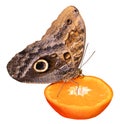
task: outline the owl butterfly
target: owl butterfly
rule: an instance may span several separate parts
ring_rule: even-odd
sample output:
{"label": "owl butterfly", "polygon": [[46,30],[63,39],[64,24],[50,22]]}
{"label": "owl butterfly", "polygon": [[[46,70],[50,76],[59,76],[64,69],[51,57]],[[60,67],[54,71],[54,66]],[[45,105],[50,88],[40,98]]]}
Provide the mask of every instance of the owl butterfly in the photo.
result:
{"label": "owl butterfly", "polygon": [[34,83],[51,83],[56,82],[61,80],[66,81],[76,77],[80,75],[80,69],[78,68],[81,62],[83,56],[85,43],[86,35],[86,31],[84,22],[77,8],[73,6],[68,6],[70,7],[65,8],[61,14],[58,17],[52,24],[50,28],[48,29],[46,33],[41,39],[41,40],[35,42],[29,45],[23,50],[15,55],[9,63],[8,62],[7,68],[9,73],[11,77],[21,82]]}

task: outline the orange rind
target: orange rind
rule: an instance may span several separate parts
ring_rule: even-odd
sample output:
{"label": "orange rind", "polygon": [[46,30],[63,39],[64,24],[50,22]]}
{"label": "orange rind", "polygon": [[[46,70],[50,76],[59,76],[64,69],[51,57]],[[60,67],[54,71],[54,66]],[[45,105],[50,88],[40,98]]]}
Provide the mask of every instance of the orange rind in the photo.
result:
{"label": "orange rind", "polygon": [[92,76],[84,76],[80,77],[80,76],[75,79],[68,82],[59,82],[51,84],[45,88],[45,89],[44,93],[47,100],[50,105],[56,112],[65,117],[75,119],[88,119],[96,116],[100,114],[109,104],[113,96],[113,92],[112,89],[106,82],[99,78]]}

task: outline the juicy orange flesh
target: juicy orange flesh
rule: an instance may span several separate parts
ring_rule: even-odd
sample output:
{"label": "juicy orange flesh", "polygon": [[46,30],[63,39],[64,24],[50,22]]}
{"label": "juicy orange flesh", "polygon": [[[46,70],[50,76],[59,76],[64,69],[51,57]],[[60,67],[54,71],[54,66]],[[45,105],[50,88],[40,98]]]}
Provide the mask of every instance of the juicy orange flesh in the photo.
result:
{"label": "juicy orange flesh", "polygon": [[64,104],[70,105],[87,106],[93,106],[105,100],[105,101],[109,100],[112,95],[112,89],[102,80],[98,78],[89,76],[84,76],[86,77],[81,77],[77,78],[73,81],[65,82],[60,82],[52,84],[51,85],[47,87],[47,93],[48,97],[49,97],[57,102]]}

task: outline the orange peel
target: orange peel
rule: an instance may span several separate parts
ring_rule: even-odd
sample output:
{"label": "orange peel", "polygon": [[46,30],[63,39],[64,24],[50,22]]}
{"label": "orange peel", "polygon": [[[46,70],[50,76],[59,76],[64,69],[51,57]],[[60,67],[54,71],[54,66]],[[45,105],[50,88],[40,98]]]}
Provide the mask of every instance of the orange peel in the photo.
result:
{"label": "orange peel", "polygon": [[100,114],[109,104],[113,96],[113,92],[112,89],[106,82],[101,79],[97,77],[91,76],[86,76],[80,77],[80,76],[73,80],[72,82],[72,80],[68,82],[62,82],[62,81],[48,85],[45,89],[44,93],[47,100],[50,105],[56,112],[65,117],[75,119],[86,119],[94,117]]}

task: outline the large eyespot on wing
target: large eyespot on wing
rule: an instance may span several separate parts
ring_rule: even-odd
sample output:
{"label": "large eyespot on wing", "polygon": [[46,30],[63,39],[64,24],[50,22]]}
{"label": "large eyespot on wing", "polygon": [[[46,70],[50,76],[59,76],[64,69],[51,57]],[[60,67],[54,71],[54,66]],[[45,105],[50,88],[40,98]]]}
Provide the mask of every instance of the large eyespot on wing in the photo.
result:
{"label": "large eyespot on wing", "polygon": [[34,64],[33,69],[37,72],[41,73],[47,71],[49,66],[48,62],[44,59],[41,59],[37,60]]}

